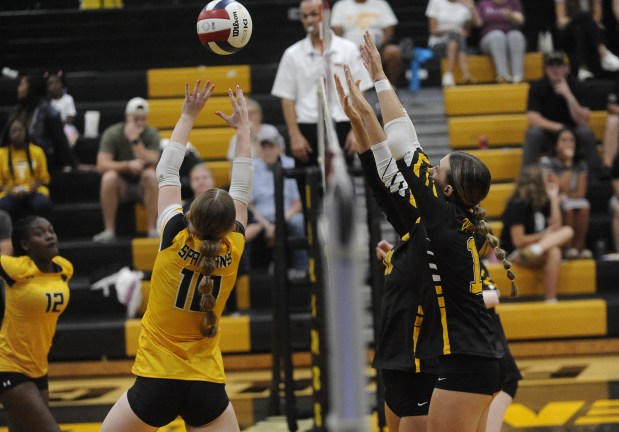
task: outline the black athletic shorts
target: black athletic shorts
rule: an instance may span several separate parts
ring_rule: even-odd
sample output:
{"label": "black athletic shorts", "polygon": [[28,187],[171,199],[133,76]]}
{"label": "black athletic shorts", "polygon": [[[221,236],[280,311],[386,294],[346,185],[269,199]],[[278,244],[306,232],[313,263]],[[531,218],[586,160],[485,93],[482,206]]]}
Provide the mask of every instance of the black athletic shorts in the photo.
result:
{"label": "black athletic shorts", "polygon": [[437,380],[437,376],[432,374],[404,372],[404,371],[381,369],[385,391],[385,401],[388,407],[399,417],[422,416],[427,415],[430,403],[431,396]]}
{"label": "black athletic shorts", "polygon": [[10,372],[0,372],[0,394],[4,393],[16,387],[21,384],[28,382],[34,383],[39,390],[42,391],[48,390],[48,375],[38,378],[32,378],[20,373]]}
{"label": "black athletic shorts", "polygon": [[439,357],[439,376],[437,380],[436,388],[453,391],[492,395],[501,390],[504,383],[504,370],[499,359],[455,354]]}
{"label": "black athletic shorts", "polygon": [[134,413],[144,422],[153,427],[162,427],[170,423],[180,415],[187,424],[193,427],[203,426],[217,419],[227,408],[229,401],[224,384],[201,381],[188,381],[180,380],[137,377],[136,381],[127,394],[129,404]]}

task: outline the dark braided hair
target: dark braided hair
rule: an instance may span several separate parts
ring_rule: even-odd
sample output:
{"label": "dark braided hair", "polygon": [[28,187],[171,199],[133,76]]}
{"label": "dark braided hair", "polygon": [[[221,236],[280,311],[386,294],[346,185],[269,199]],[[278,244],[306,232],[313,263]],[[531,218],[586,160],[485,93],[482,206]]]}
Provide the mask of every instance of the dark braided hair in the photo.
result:
{"label": "dark braided hair", "polygon": [[24,249],[21,242],[29,237],[32,223],[40,217],[35,215],[31,215],[25,217],[21,219],[14,225],[11,237],[11,240],[13,248],[13,256],[17,257],[22,256],[28,255],[28,252]]}
{"label": "dark braided hair", "polygon": [[14,123],[21,123],[25,130],[25,149],[29,170],[31,176],[35,175],[34,174],[32,159],[29,146],[30,140],[28,131],[28,127],[25,121],[21,118],[13,118],[8,122],[8,126],[5,130],[5,133],[2,138],[2,142],[7,144],[8,148],[8,167],[11,175],[14,180],[15,178],[15,174],[13,164],[12,154],[13,148],[12,143],[10,139],[10,129]]}
{"label": "dark braided hair", "polygon": [[202,242],[200,248],[202,258],[200,262],[203,276],[198,287],[202,295],[200,305],[205,315],[201,325],[201,334],[206,337],[214,337],[218,331],[218,319],[214,310],[216,299],[213,295],[214,280],[211,276],[217,267],[216,257],[221,253],[221,248],[225,245],[224,238],[233,228],[236,217],[236,212],[233,200],[227,192],[221,189],[213,188],[199,195],[191,204],[189,215],[189,221],[193,229],[201,236]]}
{"label": "dark braided hair", "polygon": [[30,74],[23,77],[28,83],[28,91],[25,98],[18,100],[16,115],[20,117],[29,123],[36,108],[41,100],[47,97],[47,83],[46,78],[41,75],[35,74]]}
{"label": "dark braided hair", "polygon": [[488,244],[494,248],[497,259],[501,260],[511,282],[511,296],[517,296],[517,288],[515,282],[515,276],[511,269],[511,263],[507,261],[505,251],[501,249],[499,239],[492,234],[490,226],[485,220],[486,211],[479,204],[488,194],[491,182],[491,174],[486,165],[479,158],[464,152],[456,151],[451,153],[449,157],[450,169],[447,175],[447,180],[454,190],[456,203],[472,209],[473,213],[472,217],[476,233],[485,237]]}

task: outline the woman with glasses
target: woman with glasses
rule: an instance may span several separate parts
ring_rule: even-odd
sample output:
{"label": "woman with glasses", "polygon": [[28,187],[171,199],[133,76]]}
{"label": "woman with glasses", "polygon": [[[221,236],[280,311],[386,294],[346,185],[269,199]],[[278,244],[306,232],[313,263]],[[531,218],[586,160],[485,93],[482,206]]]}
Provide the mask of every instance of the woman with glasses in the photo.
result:
{"label": "woman with glasses", "polygon": [[215,88],[209,80],[200,91],[198,80],[191,94],[186,84],[186,93],[181,115],[157,167],[159,185],[158,208],[158,228],[161,233],[160,248],[154,265],[147,311],[143,318],[138,351],[132,372],[137,375],[136,382],[113,407],[104,422],[101,431],[128,432],[156,431],[181,415],[188,431],[239,431],[239,425],[225,390],[225,376],[219,342],[219,319],[236,280],[239,262],[245,246],[244,228],[247,222],[247,205],[251,192],[253,170],[250,155],[249,124],[246,102],[241,89],[237,86],[235,95],[229,90],[233,113],[229,116],[220,112],[215,112],[236,131],[237,139],[236,155],[233,164],[230,192],[213,188],[196,197],[187,213],[183,214],[178,172],[184,156],[188,137],[194,122]]}

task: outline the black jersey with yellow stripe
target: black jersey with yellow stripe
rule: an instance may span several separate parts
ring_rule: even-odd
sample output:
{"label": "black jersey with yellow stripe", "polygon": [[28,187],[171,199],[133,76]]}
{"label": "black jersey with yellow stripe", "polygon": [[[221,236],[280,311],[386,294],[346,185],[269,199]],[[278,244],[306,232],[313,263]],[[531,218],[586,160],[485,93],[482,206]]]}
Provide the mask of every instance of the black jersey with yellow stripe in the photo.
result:
{"label": "black jersey with yellow stripe", "polygon": [[384,261],[385,269],[383,290],[381,300],[381,315],[378,333],[375,343],[376,350],[372,366],[378,369],[400,370],[411,372],[437,373],[437,360],[420,360],[415,358],[415,347],[424,315],[420,302],[420,286],[425,285],[431,288],[431,277],[425,255],[425,234],[419,222],[417,209],[410,203],[410,191],[406,189],[392,193],[383,184],[378,174],[372,152],[369,151],[359,154],[366,180],[378,205],[385,214],[387,219],[402,239],[401,243],[388,253]]}
{"label": "black jersey with yellow stripe", "polygon": [[[416,351],[417,356],[424,359],[442,355],[461,354],[495,358],[502,358],[503,351],[495,335],[491,316],[486,309],[483,301],[480,259],[474,239],[475,228],[471,220],[472,210],[449,202],[439,193],[431,176],[431,167],[426,155],[419,147],[407,164],[404,158],[396,163],[411,191],[427,235],[426,242],[426,251],[433,279],[432,295],[421,295],[425,318]],[[438,329],[423,328],[430,325],[439,325]],[[438,317],[429,315],[438,312]]]}

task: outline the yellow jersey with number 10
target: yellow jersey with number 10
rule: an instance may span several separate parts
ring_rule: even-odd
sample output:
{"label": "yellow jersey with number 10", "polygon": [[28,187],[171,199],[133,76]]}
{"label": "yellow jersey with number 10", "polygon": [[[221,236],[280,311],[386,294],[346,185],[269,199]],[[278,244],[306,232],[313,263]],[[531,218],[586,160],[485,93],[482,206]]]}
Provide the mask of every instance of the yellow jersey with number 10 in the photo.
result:
{"label": "yellow jersey with number 10", "polygon": [[[143,377],[206,381],[225,384],[225,376],[219,342],[222,332],[221,328],[216,336],[208,338],[201,335],[200,330],[204,312],[200,312],[200,294],[198,287],[203,276],[200,265],[202,257],[200,250],[202,240],[195,237],[187,228],[181,206],[170,212],[168,218],[160,222],[162,235],[160,249],[155,260],[147,309],[143,318],[138,350],[132,372]],[[238,267],[245,243],[243,226],[237,222],[236,229],[223,239],[220,254],[216,257],[217,267],[212,276],[214,284],[213,294],[216,299],[215,311],[219,319],[236,280]]]}

